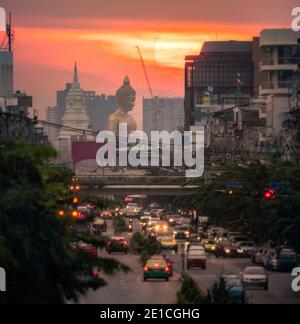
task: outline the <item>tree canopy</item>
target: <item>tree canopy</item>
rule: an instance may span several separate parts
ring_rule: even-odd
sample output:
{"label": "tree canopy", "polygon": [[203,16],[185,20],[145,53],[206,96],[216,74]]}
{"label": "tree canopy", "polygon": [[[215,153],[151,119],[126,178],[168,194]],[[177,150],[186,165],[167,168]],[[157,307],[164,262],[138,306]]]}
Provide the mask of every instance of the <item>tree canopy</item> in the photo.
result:
{"label": "tree canopy", "polygon": [[[194,198],[194,205],[201,213],[207,215],[213,223],[244,232],[261,244],[271,241],[277,244],[281,244],[286,243],[293,246],[300,251],[300,168],[285,162],[276,162],[268,164],[263,164],[259,162],[254,162],[249,165],[243,166],[225,167],[223,171],[213,179],[205,183],[203,179],[199,180],[199,189]],[[264,199],[264,191],[273,186],[278,183],[281,187],[276,189],[276,198],[271,200]],[[232,195],[227,194],[228,184],[234,182],[240,186],[235,188]]]}
{"label": "tree canopy", "polygon": [[[73,220],[69,217],[62,218],[57,216],[58,198],[67,194],[66,188],[70,181],[72,175],[70,171],[52,165],[51,161],[55,156],[55,151],[49,147],[30,146],[20,142],[0,143],[0,266],[5,268],[7,275],[7,292],[0,295],[0,303],[64,303],[68,301],[77,301],[81,294],[85,294],[91,287],[95,289],[104,285],[105,281],[100,278],[83,279],[77,272],[84,271],[90,274],[95,266],[102,273],[112,274],[115,270],[128,271],[128,268],[111,259],[99,258],[80,252],[72,247],[72,242],[78,240],[78,233],[72,229]],[[104,240],[100,237],[96,238],[87,236],[79,239],[88,241],[96,246],[104,247]]]}

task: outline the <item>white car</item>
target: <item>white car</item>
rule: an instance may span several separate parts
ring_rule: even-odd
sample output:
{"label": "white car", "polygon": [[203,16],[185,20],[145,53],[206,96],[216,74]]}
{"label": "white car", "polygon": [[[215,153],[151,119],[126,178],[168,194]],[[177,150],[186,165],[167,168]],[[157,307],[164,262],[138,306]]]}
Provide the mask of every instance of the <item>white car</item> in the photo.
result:
{"label": "white car", "polygon": [[255,249],[256,247],[254,242],[250,241],[245,241],[247,242],[240,242],[238,248],[237,247],[237,252],[239,256],[252,257]]}
{"label": "white car", "polygon": [[269,278],[267,273],[263,267],[247,267],[242,274],[242,280],[245,288],[248,287],[262,287],[266,290],[270,289],[269,288]]}
{"label": "white car", "polygon": [[199,267],[203,269],[204,271],[206,268],[206,254],[203,248],[203,250],[197,249],[199,250],[189,250],[187,254],[187,260],[186,258],[187,264],[187,269],[190,269],[194,267]]}
{"label": "white car", "polygon": [[192,244],[188,246],[188,252],[193,251],[201,251],[205,252],[205,249],[203,245],[201,244]]}

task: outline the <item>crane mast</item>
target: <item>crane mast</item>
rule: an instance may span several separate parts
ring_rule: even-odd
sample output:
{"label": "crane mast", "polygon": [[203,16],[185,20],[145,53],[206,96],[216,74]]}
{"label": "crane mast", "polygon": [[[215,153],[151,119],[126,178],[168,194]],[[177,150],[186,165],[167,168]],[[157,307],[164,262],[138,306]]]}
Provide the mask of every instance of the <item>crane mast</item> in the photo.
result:
{"label": "crane mast", "polygon": [[148,75],[144,61],[141,51],[138,45],[137,48],[140,58],[142,66],[145,76],[146,80],[150,95],[152,99],[153,100],[154,100],[154,96],[152,88],[149,77],[148,76]]}

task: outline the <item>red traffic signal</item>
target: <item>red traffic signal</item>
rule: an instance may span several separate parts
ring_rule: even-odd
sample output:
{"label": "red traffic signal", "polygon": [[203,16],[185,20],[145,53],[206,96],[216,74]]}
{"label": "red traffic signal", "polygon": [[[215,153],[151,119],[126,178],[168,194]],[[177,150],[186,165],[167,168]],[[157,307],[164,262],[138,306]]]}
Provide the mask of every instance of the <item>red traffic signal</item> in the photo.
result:
{"label": "red traffic signal", "polygon": [[276,191],[272,189],[267,189],[264,193],[264,199],[267,200],[275,200],[276,198]]}

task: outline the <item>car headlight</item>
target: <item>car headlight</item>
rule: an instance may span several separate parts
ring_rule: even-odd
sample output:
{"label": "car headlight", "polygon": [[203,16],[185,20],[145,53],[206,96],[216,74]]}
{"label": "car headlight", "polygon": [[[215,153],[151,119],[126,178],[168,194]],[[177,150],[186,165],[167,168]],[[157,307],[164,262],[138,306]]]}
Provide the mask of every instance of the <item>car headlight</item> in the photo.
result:
{"label": "car headlight", "polygon": [[214,250],[217,248],[214,246],[212,246],[211,249]]}
{"label": "car headlight", "polygon": [[241,254],[242,253],[244,252],[243,249],[237,249],[237,252]]}
{"label": "car headlight", "polygon": [[190,234],[189,231],[185,231],[185,233],[184,231],[185,235],[189,235]]}
{"label": "car headlight", "polygon": [[225,251],[228,255],[231,251],[230,249],[225,249]]}

